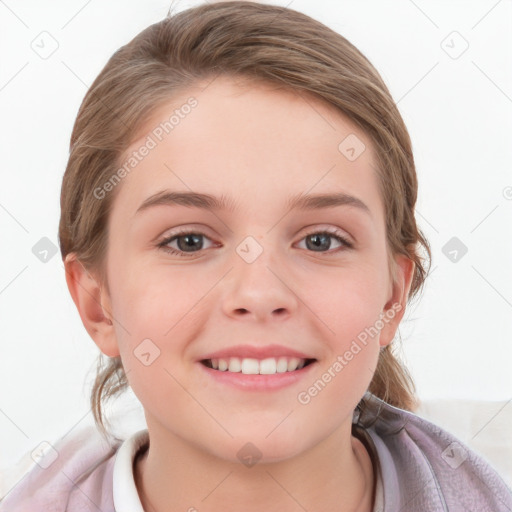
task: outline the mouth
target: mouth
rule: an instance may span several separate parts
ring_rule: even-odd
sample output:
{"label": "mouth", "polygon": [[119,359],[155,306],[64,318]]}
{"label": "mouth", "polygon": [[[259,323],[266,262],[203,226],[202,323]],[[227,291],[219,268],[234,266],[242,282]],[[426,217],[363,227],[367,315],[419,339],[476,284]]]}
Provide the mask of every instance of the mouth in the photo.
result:
{"label": "mouth", "polygon": [[233,357],[204,359],[199,362],[206,367],[219,372],[234,373],[239,373],[247,375],[270,375],[296,372],[316,362],[316,359],[310,358],[287,357],[283,356],[275,358],[271,357],[263,359]]}

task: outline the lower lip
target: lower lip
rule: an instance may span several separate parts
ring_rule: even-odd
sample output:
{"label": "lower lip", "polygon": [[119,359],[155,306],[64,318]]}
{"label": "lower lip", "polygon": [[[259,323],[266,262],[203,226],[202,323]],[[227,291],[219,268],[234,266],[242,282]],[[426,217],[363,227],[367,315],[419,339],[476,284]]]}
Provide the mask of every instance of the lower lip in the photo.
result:
{"label": "lower lip", "polygon": [[271,391],[280,389],[294,384],[306,376],[317,362],[315,361],[300,369],[290,372],[286,372],[267,375],[255,374],[245,374],[238,372],[221,371],[210,368],[199,362],[199,366],[213,379],[221,383],[233,386],[237,388],[249,391]]}

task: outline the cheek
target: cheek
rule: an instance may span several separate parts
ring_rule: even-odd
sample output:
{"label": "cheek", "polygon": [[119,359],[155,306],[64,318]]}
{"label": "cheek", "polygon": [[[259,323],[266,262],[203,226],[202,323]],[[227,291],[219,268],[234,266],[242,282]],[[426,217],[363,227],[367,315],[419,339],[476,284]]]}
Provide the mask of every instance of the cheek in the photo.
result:
{"label": "cheek", "polygon": [[[312,296],[312,308],[320,319],[322,324],[328,327],[325,331],[325,356],[319,369],[320,379],[315,388],[311,389],[312,397],[322,389],[322,397],[317,400],[318,405],[327,403],[332,400],[335,402],[348,393],[356,403],[367,388],[373,376],[379,356],[380,320],[383,303],[383,288],[384,282],[376,270],[367,268],[357,272],[352,268],[340,273],[333,279],[325,279],[324,284],[324,293],[319,292],[320,288]],[[307,392],[306,400],[310,397]]]}
{"label": "cheek", "polygon": [[204,290],[195,289],[191,283],[177,273],[171,287],[166,280],[158,279],[148,273],[143,273],[131,276],[118,290],[117,312],[125,329],[117,327],[116,332],[119,342],[120,354],[130,387],[143,405],[156,414],[160,411],[164,421],[168,404],[187,412],[190,418],[199,412],[190,407],[190,398],[183,389],[190,362],[186,359],[188,343],[199,336],[200,323],[194,308]]}
{"label": "cheek", "polygon": [[310,307],[330,330],[332,336],[343,343],[357,336],[367,328],[374,326],[378,319],[383,307],[384,288],[384,281],[376,269],[368,268],[355,269],[353,267],[342,270],[335,274],[322,277],[316,276],[314,288],[310,285],[306,296],[309,297]]}
{"label": "cheek", "polygon": [[178,268],[172,270],[158,269],[157,263],[149,267],[139,263],[129,271],[123,272],[120,268],[111,287],[117,291],[113,297],[113,313],[118,320],[134,338],[130,343],[136,343],[139,338],[144,337],[161,339],[173,329],[178,323],[182,331],[182,323],[193,311],[195,305],[199,303],[208,291],[208,279],[200,278],[196,275]]}
{"label": "cheek", "polygon": [[[358,272],[352,268],[338,274],[335,279],[316,280],[317,284],[324,284],[322,293],[318,287],[315,293],[311,292],[311,308],[317,315],[320,321],[316,323],[327,327],[323,340],[325,351],[317,372],[314,377],[297,397],[297,401],[307,409],[313,416],[325,414],[325,409],[330,409],[332,416],[329,421],[336,423],[355,406],[368,387],[373,377],[379,356],[380,319],[383,303],[383,282],[376,271],[368,268]],[[342,408],[331,409],[333,404],[345,404]]]}

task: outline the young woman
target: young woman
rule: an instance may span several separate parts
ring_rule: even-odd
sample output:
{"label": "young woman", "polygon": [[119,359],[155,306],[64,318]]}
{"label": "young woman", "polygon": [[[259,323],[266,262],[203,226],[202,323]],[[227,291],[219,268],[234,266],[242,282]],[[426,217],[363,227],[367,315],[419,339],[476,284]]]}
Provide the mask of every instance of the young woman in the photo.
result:
{"label": "young woman", "polygon": [[[420,291],[428,272],[429,247],[414,218],[417,182],[409,135],[394,101],[376,70],[351,43],[322,24],[294,10],[248,2],[222,2],[189,9],[150,26],[113,55],[88,92],[78,113],[62,188],[59,236],[69,290],[88,332],[107,360],[99,369],[90,400],[102,441],[89,432],[57,443],[54,456],[33,470],[2,503],[1,510],[114,510],[118,512],[217,511],[500,511],[512,510],[512,493],[493,469],[450,434],[415,415],[412,381],[393,353],[393,339],[409,301]],[[102,403],[130,386],[143,406],[148,427],[125,440],[110,440],[103,423]]]}

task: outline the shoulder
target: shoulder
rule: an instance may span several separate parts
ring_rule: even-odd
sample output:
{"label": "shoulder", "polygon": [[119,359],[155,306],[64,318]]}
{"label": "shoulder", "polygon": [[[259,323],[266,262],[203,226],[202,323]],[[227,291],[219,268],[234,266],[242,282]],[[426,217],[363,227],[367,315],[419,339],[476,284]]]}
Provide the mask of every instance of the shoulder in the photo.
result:
{"label": "shoulder", "polygon": [[70,433],[52,443],[43,443],[39,453],[33,455],[36,464],[17,482],[0,503],[0,512],[43,511],[55,512],[100,510],[107,512],[114,511],[112,496],[112,475],[116,452],[121,444],[120,440],[107,442],[93,425]]}
{"label": "shoulder", "polygon": [[363,432],[377,458],[384,492],[384,511],[403,508],[409,511],[447,511],[451,512],[473,510],[495,512],[512,510],[512,492],[493,468],[481,457],[448,432],[434,424],[410,412],[393,407],[367,392],[364,398],[364,406],[360,414],[354,418],[355,429]]}

